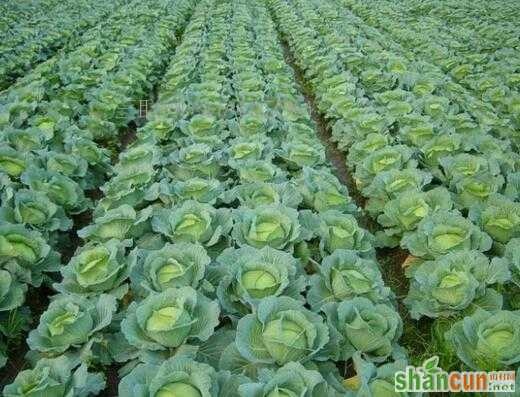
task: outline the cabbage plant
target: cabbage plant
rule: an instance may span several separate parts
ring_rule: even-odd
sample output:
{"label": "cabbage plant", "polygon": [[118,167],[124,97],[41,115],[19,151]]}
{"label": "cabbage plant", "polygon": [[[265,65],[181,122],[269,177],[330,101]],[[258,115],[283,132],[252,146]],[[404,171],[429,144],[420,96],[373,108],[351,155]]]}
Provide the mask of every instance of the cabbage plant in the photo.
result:
{"label": "cabbage plant", "polygon": [[153,292],[162,292],[170,288],[177,288],[187,286],[197,289],[206,272],[206,269],[210,262],[210,258],[203,247],[197,244],[180,242],[173,244],[167,243],[161,248],[157,250],[139,250],[137,254],[137,263],[132,269],[130,276],[133,292],[144,297]]}
{"label": "cabbage plant", "polygon": [[99,241],[104,241],[112,239],[124,240],[130,236],[130,232],[132,228],[148,219],[149,215],[149,211],[136,212],[131,206],[124,204],[116,208],[107,211],[95,217],[94,222],[76,232],[80,238]]}
{"label": "cabbage plant", "polygon": [[415,231],[406,232],[401,241],[401,247],[409,250],[412,255],[428,259],[432,259],[450,252],[464,250],[477,250],[483,252],[488,251],[491,247],[492,241],[488,234],[482,231],[469,220],[465,218],[457,211],[438,211],[425,217],[419,222]]}
{"label": "cabbage plant", "polygon": [[49,199],[45,193],[38,191],[24,189],[20,189],[15,193],[12,205],[12,209],[6,206],[4,210],[10,212],[9,216],[11,223],[18,223],[27,224],[38,229],[51,232],[56,230],[65,231],[69,230],[72,226],[72,221],[66,215],[62,207],[57,205]]}
{"label": "cabbage plant", "polygon": [[252,183],[240,184],[231,189],[227,190],[224,197],[224,202],[231,203],[237,200],[241,206],[252,208],[263,205],[281,205],[293,208],[297,208],[303,199],[301,195],[294,184],[290,182],[278,183],[252,182]]}
{"label": "cabbage plant", "polygon": [[5,386],[3,390],[3,396],[8,397],[35,397],[40,396],[57,397],[70,396],[85,397],[98,395],[99,392],[105,388],[106,381],[102,374],[89,372],[86,363],[79,364],[79,360],[70,358],[65,355],[54,358],[42,358],[35,364],[34,368],[20,371],[12,383]]}
{"label": "cabbage plant", "polygon": [[271,160],[273,156],[271,152],[272,148],[272,143],[269,138],[261,136],[251,138],[237,138],[230,142],[230,148],[226,151],[230,161],[233,161],[237,163],[253,160]]}
{"label": "cabbage plant", "polygon": [[493,312],[477,309],[473,314],[453,324],[451,328],[445,335],[448,342],[455,350],[458,356],[466,365],[475,370],[484,370],[491,371],[517,367],[520,360],[520,312],[502,310]]}
{"label": "cabbage plant", "polygon": [[363,189],[371,184],[375,177],[382,172],[407,168],[415,168],[416,161],[412,159],[414,153],[412,149],[405,145],[395,145],[391,146],[387,146],[372,153],[367,157],[363,159],[361,163],[357,166],[354,177],[355,179],[356,185],[359,189]]}
{"label": "cabbage plant", "polygon": [[507,263],[496,258],[491,261],[483,254],[477,251],[459,251],[450,253],[434,261],[427,261],[422,263],[414,270],[408,295],[403,302],[409,307],[412,318],[418,319],[423,316],[434,317],[446,317],[456,315],[460,312],[471,307],[483,307],[500,309],[502,305],[502,295],[489,287],[493,285],[506,283],[511,277]]}
{"label": "cabbage plant", "polygon": [[278,249],[286,250],[292,248],[295,243],[299,242],[302,238],[302,233],[300,224],[298,218],[298,213],[295,209],[278,205],[262,205],[253,209],[245,208],[238,208],[234,213],[233,239],[241,246],[249,245],[256,248],[261,248],[267,246]]}
{"label": "cabbage plant", "polygon": [[194,200],[203,203],[214,205],[219,198],[221,197],[225,190],[225,185],[216,179],[208,179],[195,177],[186,181],[176,181],[173,185],[173,192],[180,201]]}
{"label": "cabbage plant", "polygon": [[276,250],[268,246],[258,249],[248,246],[237,249],[230,248],[224,251],[216,260],[219,265],[219,281],[217,289],[217,295],[224,310],[227,314],[242,315],[250,313],[252,308],[257,306],[262,299],[271,296],[289,296],[297,300],[303,301],[302,293],[307,283],[306,278],[302,271],[301,263],[290,254]]}
{"label": "cabbage plant", "polygon": [[355,298],[337,303],[328,303],[322,307],[322,311],[325,313],[330,330],[331,350],[331,358],[336,361],[350,359],[357,350],[367,359],[374,362],[382,362],[392,355],[397,346],[397,342],[402,333],[403,326],[401,318],[394,308],[386,304],[375,303],[364,297],[355,297]]}
{"label": "cabbage plant", "polygon": [[301,137],[298,141],[284,142],[281,146],[277,153],[278,156],[283,159],[287,166],[291,170],[297,170],[303,167],[311,167],[316,168],[325,163],[325,153],[323,147],[315,142],[305,142]]}
{"label": "cabbage plant", "polygon": [[61,294],[51,301],[47,309],[41,316],[38,327],[31,331],[27,339],[30,349],[51,355],[61,354],[71,348],[80,347],[84,345],[102,330],[110,325],[117,306],[116,299],[110,295],[104,294],[90,298],[84,296],[72,294]]}
{"label": "cabbage plant", "polygon": [[394,376],[397,371],[405,371],[407,365],[407,361],[401,358],[378,366],[369,361],[363,360],[360,353],[356,352],[353,357],[353,362],[356,373],[354,377],[346,379],[343,383],[349,392],[355,393],[354,395],[359,397],[363,396],[378,397],[420,396],[421,393],[395,392]]}
{"label": "cabbage plant", "polygon": [[382,212],[385,204],[399,195],[411,193],[423,190],[424,187],[432,181],[432,174],[413,168],[408,168],[403,170],[399,169],[382,172],[375,176],[371,184],[362,190],[363,195],[369,198],[365,208],[371,214],[376,215]]}
{"label": "cabbage plant", "polygon": [[394,199],[388,202],[384,205],[383,212],[377,219],[378,223],[384,227],[384,232],[387,237],[395,240],[389,245],[398,245],[401,236],[406,232],[413,231],[422,220],[435,212],[443,210],[450,210],[454,207],[450,194],[446,188],[438,187],[425,192],[415,191],[407,192],[399,195]]}
{"label": "cabbage plant", "polygon": [[12,273],[17,274],[20,280],[35,286],[40,286],[43,280],[43,273],[50,272],[57,272],[59,264],[59,255],[53,251],[41,234],[37,231],[28,229],[21,224],[13,224],[2,222],[0,224],[0,264]]}
{"label": "cabbage plant", "polygon": [[243,184],[248,183],[260,182],[269,183],[277,183],[284,182],[286,179],[285,173],[270,161],[262,160],[250,160],[242,162],[237,162],[230,160],[229,163],[230,168],[234,169],[238,173],[239,182]]}
{"label": "cabbage plant", "polygon": [[352,144],[348,151],[347,160],[348,164],[356,164],[362,161],[366,157],[372,153],[391,144],[390,135],[387,135],[378,133],[374,133],[366,136],[366,138],[360,141],[358,141]]}
{"label": "cabbage plant", "polygon": [[451,183],[451,190],[455,192],[455,201],[460,209],[466,209],[483,206],[485,205],[488,199],[500,191],[504,183],[504,178],[500,175],[494,175],[488,172],[458,179]]}
{"label": "cabbage plant", "polygon": [[192,242],[193,243],[197,242],[207,247],[213,246],[225,238],[231,229],[233,224],[233,219],[228,209],[216,209],[210,205],[189,200],[175,206],[171,209],[161,208],[157,208],[154,212],[152,220],[152,227],[154,231],[162,234],[174,241]]}
{"label": "cabbage plant", "polygon": [[21,153],[7,145],[3,144],[0,148],[0,171],[12,177],[18,178],[27,168],[31,160],[29,155],[25,153]]}
{"label": "cabbage plant", "polygon": [[307,300],[313,309],[317,311],[324,305],[331,302],[339,302],[349,300],[355,297],[364,297],[376,303],[388,301],[392,296],[390,289],[385,286],[378,264],[374,260],[361,257],[358,252],[340,249],[338,249],[329,256],[325,257],[318,269],[317,274],[312,275],[310,279],[311,286],[307,296]]}
{"label": "cabbage plant", "polygon": [[343,212],[355,213],[357,209],[350,197],[346,187],[339,182],[337,178],[328,171],[324,170],[315,170],[308,167],[304,167],[302,173],[302,179],[297,181],[299,189],[302,195],[305,206],[318,212],[322,212],[333,209]]}
{"label": "cabbage plant", "polygon": [[60,283],[53,286],[56,290],[65,293],[70,293],[90,295],[96,295],[102,293],[108,293],[121,299],[128,289],[128,284],[123,284],[128,277],[132,268],[135,263],[135,255],[126,255],[126,249],[131,246],[131,240],[121,241],[112,239],[105,242],[90,242],[79,248],[68,264],[60,269],[63,278]]}
{"label": "cabbage plant", "polygon": [[167,159],[168,163],[166,166],[174,178],[180,180],[188,180],[193,177],[212,178],[217,178],[222,171],[222,153],[214,150],[208,144],[192,144],[194,145],[184,146],[179,150],[172,153]]}
{"label": "cabbage plant", "polygon": [[261,300],[256,311],[241,318],[237,324],[236,347],[245,359],[253,363],[276,364],[281,366],[292,361],[303,362],[314,359],[319,359],[327,356],[324,349],[329,340],[329,331],[320,316],[304,308],[302,303],[291,298],[283,297],[271,297]]}
{"label": "cabbage plant", "polygon": [[127,310],[125,319],[121,322],[121,329],[128,342],[138,349],[155,351],[178,347],[190,341],[198,340],[205,341],[213,334],[215,328],[219,323],[219,316],[220,310],[218,304],[190,287],[182,287],[178,288],[171,288],[159,293],[150,293],[145,300],[132,302]]}
{"label": "cabbage plant", "polygon": [[306,369],[303,365],[297,362],[290,362],[275,371],[268,369],[260,371],[257,382],[244,384],[239,387],[239,393],[241,397],[291,397],[295,396],[310,397],[319,397],[323,396],[334,397],[339,395],[326,381],[318,371]]}
{"label": "cabbage plant", "polygon": [[470,210],[469,217],[476,224],[480,225],[482,229],[490,235],[494,241],[503,244],[507,244],[511,239],[520,237],[520,203],[512,201],[501,195],[496,194],[489,197],[484,207],[478,208],[475,207]]}
{"label": "cabbage plant", "polygon": [[21,175],[21,180],[25,185],[29,186],[31,190],[38,191],[45,193],[49,199],[59,206],[64,208],[67,213],[78,213],[82,212],[89,207],[90,203],[85,197],[84,192],[80,185],[70,178],[57,172],[48,171],[38,168],[30,167]]}
{"label": "cabbage plant", "polygon": [[[219,397],[219,386],[217,374],[213,368],[206,364],[197,362],[188,357],[180,356],[176,356],[163,362],[159,365],[149,364],[140,364],[133,369],[130,373],[123,378],[119,384],[119,397]],[[233,395],[231,390],[227,390],[230,396]]]}
{"label": "cabbage plant", "polygon": [[439,166],[439,160],[447,156],[459,153],[461,151],[462,139],[459,135],[451,134],[437,134],[421,146],[420,150],[422,154],[422,159],[429,168],[434,168]]}
{"label": "cabbage plant", "polygon": [[369,232],[359,226],[356,218],[352,215],[342,213],[336,210],[331,210],[318,214],[314,214],[309,211],[305,210],[300,212],[300,221],[303,227],[312,232],[319,240],[319,246],[321,254],[324,257],[331,254],[340,249],[358,251],[361,255],[370,256],[374,255],[373,242],[374,238]]}

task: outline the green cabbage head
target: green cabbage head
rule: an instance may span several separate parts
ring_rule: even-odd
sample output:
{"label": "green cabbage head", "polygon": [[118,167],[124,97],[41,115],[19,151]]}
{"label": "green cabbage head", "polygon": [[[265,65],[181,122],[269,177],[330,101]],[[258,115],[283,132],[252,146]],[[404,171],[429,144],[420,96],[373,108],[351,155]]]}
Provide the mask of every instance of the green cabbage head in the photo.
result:
{"label": "green cabbage head", "polygon": [[501,370],[518,367],[520,360],[520,311],[508,311],[504,310],[493,312],[477,309],[473,314],[455,323],[445,335],[448,342],[455,350],[458,356],[466,365],[475,370]]}
{"label": "green cabbage head", "polygon": [[138,255],[139,259],[130,276],[132,284],[132,290],[144,297],[151,292],[161,292],[171,288],[176,288],[186,286],[197,288],[204,277],[206,269],[210,262],[210,259],[203,247],[197,244],[179,242],[175,244],[165,244],[160,250],[141,251]]}
{"label": "green cabbage head", "polygon": [[311,287],[307,295],[307,300],[314,310],[318,310],[325,304],[331,302],[339,302],[357,297],[365,297],[376,303],[387,301],[391,296],[390,289],[384,285],[379,266],[374,260],[360,257],[359,253],[355,251],[343,250],[337,250],[331,255],[326,257],[322,262],[317,274],[311,276]]}
{"label": "green cabbage head", "polygon": [[324,347],[329,340],[329,332],[327,327],[320,316],[306,309],[301,302],[288,297],[269,297],[262,300],[254,314],[250,314],[241,318],[237,325],[236,346],[241,355],[250,362],[283,365],[293,361],[303,362],[319,356],[323,351]]}
{"label": "green cabbage head", "polygon": [[386,304],[376,304],[364,297],[355,297],[355,298],[337,303],[327,303],[322,309],[327,318],[331,334],[332,352],[335,360],[349,360],[357,350],[367,359],[374,362],[383,362],[392,354],[402,333],[402,321],[395,309]]}
{"label": "green cabbage head", "polygon": [[306,285],[306,277],[302,274],[300,262],[291,255],[285,252],[276,250],[268,246],[258,249],[248,246],[237,249],[226,249],[217,259],[222,273],[217,289],[217,294],[222,306],[227,313],[244,315],[251,312],[251,307],[256,305],[263,299],[270,296],[278,296],[282,295],[289,296],[295,299],[303,300],[301,293]]}
{"label": "green cabbage head", "polygon": [[239,208],[235,213],[235,224],[233,230],[233,237],[240,246],[249,245],[257,248],[261,248],[267,246],[278,249],[288,249],[292,248],[293,244],[299,241],[301,230],[298,218],[298,214],[295,209],[278,205],[262,205],[253,209]]}
{"label": "green cabbage head", "polygon": [[125,318],[121,324],[122,332],[130,344],[140,349],[149,350],[162,350],[178,347],[190,340],[207,340],[213,333],[214,329],[219,323],[219,307],[217,303],[210,300],[190,287],[169,288],[161,293],[152,293],[145,299],[139,302],[133,302],[129,307]]}
{"label": "green cabbage head", "polygon": [[496,284],[502,284],[510,280],[511,276],[509,271],[507,262],[496,259],[491,261],[483,254],[477,251],[459,251],[450,253],[434,261],[427,261],[422,263],[414,270],[408,295],[404,302],[409,307],[412,317],[417,319],[423,316],[434,317],[449,317],[468,308],[471,304],[483,306],[477,302],[485,299],[487,307],[491,305],[500,308],[502,304],[502,298],[499,293],[487,287]]}
{"label": "green cabbage head", "polygon": [[160,208],[155,211],[152,220],[152,226],[153,230],[164,235],[172,240],[176,242],[182,241],[184,242],[199,243],[207,247],[214,245],[227,235],[232,227],[232,218],[228,209],[216,209],[210,205],[189,200],[175,206],[171,209]]}
{"label": "green cabbage head", "polygon": [[216,372],[211,366],[197,362],[188,357],[182,356],[175,356],[163,362],[159,365],[149,364],[141,364],[136,367],[127,375],[122,379],[119,385],[119,397],[146,397],[150,396],[159,397],[218,397],[219,386]]}
{"label": "green cabbage head", "polygon": [[451,252],[465,250],[477,250],[483,252],[488,251],[491,247],[492,241],[488,234],[482,231],[468,219],[463,217],[458,211],[439,211],[427,216],[419,222],[415,231],[406,232],[401,241],[401,247],[409,250],[412,255],[428,259],[432,259]]}
{"label": "green cabbage head", "polygon": [[41,358],[32,369],[20,371],[12,383],[4,387],[2,396],[9,397],[62,397],[66,396],[83,397],[94,396],[104,389],[106,382],[104,376],[100,373],[89,373],[85,363],[79,365],[79,361],[63,355],[56,358]]}
{"label": "green cabbage head", "polygon": [[239,388],[239,395],[242,397],[297,397],[301,396],[312,397],[320,397],[325,396],[332,397],[339,396],[327,383],[323,377],[318,371],[306,369],[303,365],[297,362],[291,362],[276,370],[266,370],[260,372],[258,382],[242,384]]}
{"label": "green cabbage head", "polygon": [[73,347],[78,347],[88,342],[93,335],[109,325],[116,310],[117,305],[114,297],[104,294],[92,298],[71,294],[63,294],[51,301],[46,311],[42,314],[38,327],[29,333],[27,341],[30,348],[44,353],[57,354],[62,353]]}

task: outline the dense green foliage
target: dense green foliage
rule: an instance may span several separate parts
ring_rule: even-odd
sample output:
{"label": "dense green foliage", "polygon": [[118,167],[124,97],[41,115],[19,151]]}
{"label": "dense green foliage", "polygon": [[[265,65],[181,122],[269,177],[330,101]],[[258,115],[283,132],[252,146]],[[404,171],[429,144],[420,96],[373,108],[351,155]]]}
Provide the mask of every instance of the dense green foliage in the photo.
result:
{"label": "dense green foliage", "polygon": [[[35,0],[26,4],[0,4],[0,61],[0,161],[0,368],[27,345],[26,367],[4,381],[3,396],[92,396],[118,393],[120,397],[378,397],[395,396],[393,373],[423,359],[406,335],[418,323],[446,369],[515,370],[520,364],[520,162],[518,132],[520,117],[517,10],[497,0],[472,6],[467,1],[429,4],[420,1],[296,0],[204,0],[114,1],[82,0],[75,3]],[[406,290],[392,291],[387,259],[397,252],[407,257],[399,274],[391,274]],[[349,176],[337,171],[325,144],[342,152]],[[140,100],[148,100],[147,115],[140,114]],[[118,373],[117,385],[108,375]]]}

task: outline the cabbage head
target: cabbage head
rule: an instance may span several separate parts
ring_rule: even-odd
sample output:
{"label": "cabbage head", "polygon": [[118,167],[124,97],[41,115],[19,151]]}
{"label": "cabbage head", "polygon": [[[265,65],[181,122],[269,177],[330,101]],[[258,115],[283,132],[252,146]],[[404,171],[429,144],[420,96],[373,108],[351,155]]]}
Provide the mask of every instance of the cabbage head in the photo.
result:
{"label": "cabbage head", "polygon": [[344,361],[350,359],[357,350],[368,360],[375,362],[382,362],[391,356],[402,333],[403,324],[401,318],[394,308],[386,304],[374,303],[363,296],[340,302],[328,303],[322,307],[322,311],[325,313],[330,330],[332,359]]}
{"label": "cabbage head", "polygon": [[228,209],[216,209],[211,205],[189,200],[169,209],[163,208],[159,208],[155,210],[152,220],[152,227],[154,231],[162,234],[176,242],[184,242],[199,243],[206,247],[213,246],[226,237],[231,229],[233,224],[233,220]]}
{"label": "cabbage head", "polygon": [[155,250],[142,250],[138,252],[138,259],[136,264],[133,268],[130,276],[133,292],[144,297],[153,292],[162,292],[170,288],[177,288],[187,286],[197,289],[205,274],[206,269],[210,262],[210,258],[203,247],[197,244],[180,242],[173,244],[167,243],[161,249]]}
{"label": "cabbage head", "polygon": [[512,201],[501,195],[496,194],[489,197],[485,205],[481,208],[471,208],[469,216],[473,222],[477,224],[497,242],[503,244],[507,244],[511,239],[520,237],[520,203]]}
{"label": "cabbage head", "polygon": [[99,216],[96,216],[93,223],[79,230],[77,233],[80,238],[91,240],[102,241],[113,239],[121,240],[122,241],[129,237],[129,233],[132,227],[142,221],[140,215],[131,206],[124,204],[116,208],[109,210]]}
{"label": "cabbage head", "polygon": [[317,311],[325,304],[331,302],[339,302],[351,299],[355,297],[364,297],[376,303],[385,302],[389,300],[392,295],[390,289],[384,285],[381,272],[378,263],[371,259],[367,259],[360,256],[358,252],[340,249],[338,249],[329,256],[325,257],[318,269],[318,273],[311,276],[311,287],[307,295],[307,299],[313,310]]}
{"label": "cabbage head", "polygon": [[270,296],[289,296],[297,300],[304,301],[301,293],[307,284],[305,276],[302,272],[301,263],[290,254],[285,252],[274,249],[268,246],[258,249],[248,246],[237,249],[231,248],[226,250],[217,258],[217,262],[220,266],[221,274],[217,290],[217,295],[225,312],[229,314],[245,315],[251,312],[251,308],[257,305],[263,299]]}
{"label": "cabbage head", "polygon": [[64,208],[65,212],[74,214],[82,212],[87,209],[90,203],[85,197],[84,192],[80,185],[70,178],[57,172],[49,171],[32,167],[21,175],[21,180],[25,185],[29,186],[31,190],[45,193],[49,199],[57,205]]}
{"label": "cabbage head", "polygon": [[297,208],[303,199],[296,186],[292,182],[276,183],[254,182],[252,183],[241,184],[225,192],[224,201],[227,203],[233,203],[236,199],[241,206],[252,208],[263,205],[281,205],[293,208]]}
{"label": "cabbage head", "polygon": [[343,383],[347,390],[355,393],[354,395],[359,397],[363,396],[378,397],[407,397],[420,395],[420,393],[395,392],[394,378],[396,371],[405,371],[408,364],[406,360],[401,358],[378,366],[369,361],[363,360],[359,351],[353,354],[353,362],[356,375],[343,381]]}
{"label": "cabbage head", "polygon": [[135,255],[126,255],[126,249],[131,246],[131,240],[121,241],[112,239],[105,242],[90,242],[79,248],[66,266],[61,267],[60,271],[63,277],[62,281],[58,284],[54,284],[54,288],[61,292],[90,295],[95,295],[105,292],[120,298],[127,292],[128,286],[123,284],[128,277],[136,259]]}
{"label": "cabbage head", "polygon": [[406,232],[401,241],[401,247],[410,251],[412,255],[423,258],[432,259],[450,252],[465,250],[477,250],[483,252],[488,251],[491,247],[492,241],[488,234],[482,231],[469,220],[465,218],[457,211],[439,211],[427,216],[419,222],[415,231]]}
{"label": "cabbage head", "polygon": [[362,190],[370,185],[376,176],[386,171],[403,169],[408,167],[413,169],[416,162],[412,158],[414,151],[406,145],[394,145],[392,146],[387,146],[372,153],[362,160],[362,161],[356,168],[354,176],[357,187]]}
{"label": "cabbage head", "polygon": [[222,153],[215,151],[209,145],[203,144],[192,144],[194,145],[184,146],[179,150],[172,153],[168,158],[168,169],[176,180],[188,180],[193,177],[210,178],[217,178],[220,174],[222,170]]}
{"label": "cabbage head", "polygon": [[369,186],[361,191],[364,196],[369,198],[365,208],[370,214],[376,215],[383,212],[385,204],[401,194],[406,194],[418,191],[422,191],[425,186],[431,182],[432,178],[432,174],[413,168],[409,168],[401,170],[392,170],[381,173],[377,175]]}
{"label": "cabbage head", "polygon": [[341,184],[337,178],[327,170],[315,170],[308,167],[303,167],[302,178],[297,181],[298,187],[303,197],[303,201],[306,207],[314,210],[318,212],[322,212],[333,209],[343,212],[348,212],[352,213],[357,211],[356,207],[349,195],[346,186]]}
{"label": "cabbage head", "polygon": [[399,195],[394,199],[386,203],[383,209],[383,213],[377,218],[379,224],[384,227],[384,231],[387,236],[391,237],[395,236],[399,237],[405,232],[414,230],[421,221],[429,215],[440,210],[451,210],[453,207],[450,194],[446,188],[438,187],[425,192],[417,191],[407,192]]}
{"label": "cabbage head", "polygon": [[265,370],[261,371],[258,378],[258,382],[242,384],[239,388],[240,397],[298,397],[302,396],[309,397],[335,397],[340,395],[335,390],[331,388],[323,377],[318,371],[306,369],[303,365],[297,362],[289,362],[277,370]]}
{"label": "cabbage head", "polygon": [[100,373],[93,373],[89,372],[85,363],[80,364],[74,359],[63,355],[56,358],[41,358],[32,369],[20,371],[12,383],[4,387],[3,392],[3,396],[8,397],[38,397],[42,396],[51,397],[61,397],[66,396],[83,397],[94,396],[104,389],[106,382],[104,376]]}
{"label": "cabbage head", "polygon": [[215,328],[219,323],[219,316],[220,310],[218,304],[212,301],[190,287],[181,287],[179,288],[171,288],[159,293],[150,293],[145,300],[132,302],[128,308],[125,319],[121,322],[121,330],[129,343],[139,349],[155,351],[178,347],[190,341],[196,340],[205,341],[213,334]]}
{"label": "cabbage head", "polygon": [[188,357],[180,356],[175,356],[163,362],[159,365],[147,364],[140,364],[134,368],[131,372],[122,379],[119,385],[119,397],[147,397],[151,396],[160,397],[218,397],[218,384],[217,375],[214,369],[209,365],[197,362]]}
{"label": "cabbage head", "polygon": [[72,294],[61,294],[51,301],[46,311],[41,315],[39,324],[36,329],[30,332],[27,341],[30,349],[53,355],[62,353],[73,347],[80,347],[87,343],[93,336],[104,328],[110,325],[117,306],[116,299],[109,295],[103,294],[90,298],[84,296]]}
{"label": "cabbage head", "polygon": [[27,169],[29,165],[31,160],[29,156],[25,153],[21,153],[7,145],[3,144],[0,148],[0,172],[5,173],[11,177],[17,178]]}
{"label": "cabbage head", "polygon": [[28,229],[20,224],[12,224],[4,222],[0,222],[0,264],[12,273],[17,275],[20,280],[35,286],[40,286],[43,280],[43,273],[48,272],[56,272],[59,267],[60,257],[56,252],[52,251],[46,240],[38,231]]}
{"label": "cabbage head", "polygon": [[325,152],[323,146],[318,142],[307,142],[300,138],[300,140],[282,143],[281,148],[277,151],[277,155],[285,162],[289,170],[298,170],[305,166],[315,168],[325,163]]}
{"label": "cabbage head", "polygon": [[275,183],[282,182],[286,180],[284,172],[270,161],[262,160],[250,160],[241,162],[237,162],[230,160],[229,166],[237,172],[240,183],[244,184],[247,183],[261,182],[268,183]]}
{"label": "cabbage head", "polygon": [[466,365],[475,370],[503,370],[507,368],[516,368],[520,362],[520,311],[510,311],[502,310],[493,312],[477,309],[472,315],[468,316],[452,325],[451,329],[445,334],[446,339],[456,352],[458,356]]}
{"label": "cabbage head", "polygon": [[72,221],[66,217],[65,213],[61,207],[57,205],[48,198],[46,194],[40,191],[36,191],[24,189],[19,189],[14,196],[14,206],[13,215],[17,223],[27,224],[39,229],[50,231],[58,230],[63,231],[69,230],[72,226]]}
{"label": "cabbage head", "polygon": [[483,253],[476,251],[457,251],[448,254],[434,261],[427,261],[422,263],[414,270],[408,295],[403,302],[409,307],[412,318],[417,319],[423,316],[434,317],[446,317],[453,316],[474,305],[501,308],[502,304],[501,294],[488,288],[495,284],[502,284],[510,280],[511,276],[506,262],[494,258],[491,262]]}
{"label": "cabbage head", "polygon": [[243,208],[237,209],[234,213],[235,222],[233,230],[233,237],[240,246],[249,245],[256,248],[261,248],[267,246],[277,249],[283,250],[292,248],[294,244],[301,240],[301,229],[298,218],[298,213],[295,209],[278,205],[262,205],[253,209]]}
{"label": "cabbage head", "polygon": [[373,236],[367,231],[359,226],[356,218],[352,215],[342,213],[336,210],[331,210],[318,214],[314,214],[307,210],[300,211],[300,221],[303,227],[313,232],[319,239],[320,254],[324,257],[331,254],[340,249],[358,251],[361,255],[370,256],[374,255],[373,242]]}
{"label": "cabbage head", "polygon": [[288,297],[269,297],[260,301],[257,310],[252,314],[248,314],[240,319],[237,327],[236,346],[241,355],[247,360],[253,363],[275,364],[282,366],[292,361],[303,362],[319,357],[324,354],[324,348],[329,340],[329,331],[321,316],[306,309],[301,302]]}
{"label": "cabbage head", "polygon": [[173,192],[180,202],[191,200],[197,201],[203,203],[214,205],[224,192],[226,186],[217,179],[208,179],[195,177],[186,181],[178,181],[173,184]]}

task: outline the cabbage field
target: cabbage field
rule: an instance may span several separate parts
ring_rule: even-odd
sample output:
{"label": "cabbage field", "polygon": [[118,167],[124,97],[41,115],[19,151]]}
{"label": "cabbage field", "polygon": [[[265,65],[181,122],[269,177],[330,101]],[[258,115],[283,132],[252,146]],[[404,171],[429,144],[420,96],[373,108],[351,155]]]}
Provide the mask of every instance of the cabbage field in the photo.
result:
{"label": "cabbage field", "polygon": [[[0,389],[5,397],[378,397],[439,395],[426,392],[396,392],[394,374],[434,358],[433,371],[518,371],[520,360],[520,12],[519,3],[502,0],[394,0],[11,0],[0,3]],[[520,396],[519,380],[516,392],[472,395]]]}

